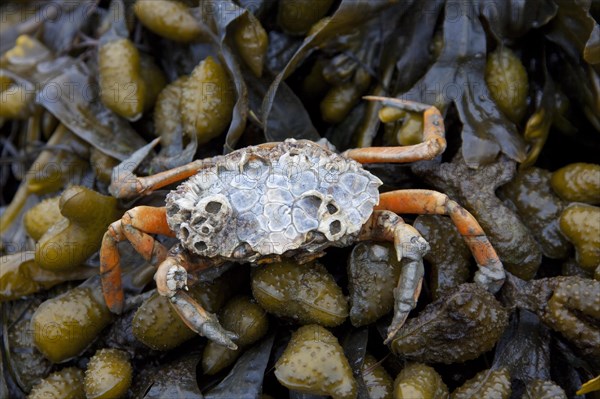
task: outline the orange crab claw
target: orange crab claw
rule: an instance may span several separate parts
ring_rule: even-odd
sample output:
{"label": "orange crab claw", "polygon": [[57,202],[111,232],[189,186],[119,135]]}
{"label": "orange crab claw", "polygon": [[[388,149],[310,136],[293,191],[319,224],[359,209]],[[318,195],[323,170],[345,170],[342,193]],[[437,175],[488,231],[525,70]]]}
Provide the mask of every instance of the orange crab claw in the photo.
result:
{"label": "orange crab claw", "polygon": [[118,314],[123,311],[124,296],[122,287],[120,258],[117,246],[118,242],[128,240],[139,254],[154,265],[163,261],[167,255],[167,249],[149,234],[160,234],[170,236],[174,235],[167,225],[165,208],[159,208],[144,206],[140,206],[127,211],[123,217],[110,225],[103,238],[100,254],[100,269],[102,289],[106,304],[111,311]]}

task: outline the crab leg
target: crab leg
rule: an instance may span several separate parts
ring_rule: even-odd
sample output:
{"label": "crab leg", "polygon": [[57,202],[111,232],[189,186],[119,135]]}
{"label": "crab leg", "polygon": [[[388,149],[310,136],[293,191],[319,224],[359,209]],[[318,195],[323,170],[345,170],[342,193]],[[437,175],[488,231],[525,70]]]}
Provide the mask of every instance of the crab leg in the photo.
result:
{"label": "crab leg", "polygon": [[119,314],[123,308],[124,296],[122,288],[120,258],[117,245],[119,241],[129,240],[136,251],[145,259],[153,264],[157,264],[163,261],[167,254],[167,249],[148,234],[161,234],[173,237],[173,233],[169,228],[166,222],[166,209],[144,206],[139,206],[126,212],[122,218],[110,225],[103,238],[100,254],[100,268],[102,289],[106,304],[112,312]]}
{"label": "crab leg", "polygon": [[416,229],[409,225],[405,224],[400,216],[388,211],[376,211],[363,227],[359,236],[359,240],[382,240],[394,242],[395,249],[399,260],[404,259],[397,286],[394,290],[394,313],[392,321],[388,329],[388,335],[384,343],[389,343],[396,335],[406,320],[409,314],[415,307],[421,291],[424,273],[423,257],[429,249],[429,245]]}
{"label": "crab leg", "polygon": [[[132,198],[141,195],[147,195],[158,189],[186,179],[194,175],[204,169],[214,166],[218,157],[193,161],[187,164],[149,176],[139,177],[132,173],[123,173],[121,177],[111,182],[109,190],[112,195],[117,198]],[[264,143],[259,146],[265,148],[269,148],[278,144],[276,143]]]}
{"label": "crab leg", "polygon": [[131,173],[124,173],[122,177],[111,182],[109,189],[110,193],[117,198],[132,198],[141,195],[149,194],[153,191],[188,178],[195,174],[199,171],[214,164],[208,160],[197,160],[184,165],[149,176],[143,177],[139,177]]}
{"label": "crab leg", "polygon": [[401,163],[432,159],[439,155],[445,150],[446,146],[445,134],[442,115],[438,109],[432,106],[424,104],[393,98],[370,96],[366,96],[365,99],[379,101],[384,105],[415,112],[423,112],[424,123],[423,134],[423,142],[415,145],[398,147],[373,147],[350,149],[342,154],[361,163]]}
{"label": "crab leg", "polygon": [[408,190],[401,190],[384,193],[380,195],[380,203],[374,208],[389,210],[397,213],[420,214],[438,214],[449,215],[467,244],[476,260],[479,269],[475,276],[475,281],[492,293],[496,293],[501,287],[505,278],[505,273],[501,262],[483,230],[474,217],[457,203],[444,194],[430,190],[410,189]]}
{"label": "crab leg", "polygon": [[[173,307],[187,326],[193,331],[219,344],[234,350],[237,349],[237,345],[232,341],[238,338],[235,333],[225,330],[220,324],[216,316],[203,308],[199,303],[186,293],[188,270],[191,265],[185,259],[178,255],[170,255],[159,266],[155,277],[157,285],[157,289],[160,294],[169,298]],[[201,268],[209,267],[212,263],[208,260],[206,264],[202,264]]]}

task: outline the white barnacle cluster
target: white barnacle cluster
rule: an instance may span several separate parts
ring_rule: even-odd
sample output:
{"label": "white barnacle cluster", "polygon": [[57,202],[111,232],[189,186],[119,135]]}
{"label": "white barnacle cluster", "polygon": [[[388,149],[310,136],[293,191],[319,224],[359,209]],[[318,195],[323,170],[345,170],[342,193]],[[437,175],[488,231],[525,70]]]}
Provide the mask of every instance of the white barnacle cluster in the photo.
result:
{"label": "white barnacle cluster", "polygon": [[378,202],[380,180],[363,169],[360,164],[342,157],[310,141],[291,139],[270,147],[249,147],[215,159],[214,166],[203,170],[181,185],[167,197],[167,212],[169,225],[177,234],[178,238],[187,249],[199,255],[212,257],[219,256],[230,259],[252,261],[262,256],[288,254],[300,251],[317,252],[330,245],[340,244],[357,235]]}

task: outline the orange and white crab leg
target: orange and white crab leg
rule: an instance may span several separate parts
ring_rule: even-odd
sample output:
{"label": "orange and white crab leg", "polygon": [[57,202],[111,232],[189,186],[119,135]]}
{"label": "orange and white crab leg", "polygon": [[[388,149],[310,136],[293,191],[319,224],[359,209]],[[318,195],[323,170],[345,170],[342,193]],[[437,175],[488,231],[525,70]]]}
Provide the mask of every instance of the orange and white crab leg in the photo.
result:
{"label": "orange and white crab leg", "polygon": [[423,112],[424,127],[423,130],[423,142],[415,145],[395,147],[373,147],[350,149],[342,154],[363,164],[368,163],[401,163],[432,159],[444,152],[446,145],[445,132],[443,122],[443,118],[439,110],[435,107],[429,105],[393,98],[370,96],[366,96],[365,99],[379,101],[385,106],[393,107],[415,112]]}
{"label": "orange and white crab leg", "polygon": [[188,270],[192,267],[202,269],[210,267],[216,264],[207,259],[203,262],[189,264],[184,256],[176,255],[170,255],[161,263],[155,275],[157,290],[160,294],[169,298],[173,307],[187,326],[193,331],[219,344],[234,350],[237,349],[237,345],[232,341],[238,338],[235,333],[225,330],[220,324],[216,316],[206,310],[194,299],[186,293],[187,287]]}
{"label": "orange and white crab leg", "polygon": [[[142,195],[147,195],[156,190],[189,178],[204,169],[212,167],[216,164],[215,158],[208,158],[210,159],[196,160],[184,165],[152,175],[143,177],[139,177],[132,173],[128,172],[123,172],[120,176],[114,177],[109,187],[109,191],[114,197],[123,199],[132,198]],[[277,143],[264,143],[259,146],[267,148],[277,145]]]}
{"label": "orange and white crab leg", "polygon": [[398,259],[403,261],[402,267],[397,286],[393,292],[395,301],[393,318],[388,330],[388,335],[384,343],[389,343],[396,335],[406,320],[409,314],[415,307],[421,291],[424,273],[423,256],[429,251],[429,245],[416,229],[404,223],[401,217],[392,212],[385,211],[375,211],[360,232],[359,240],[381,240],[393,242]]}
{"label": "orange and white crab leg", "polygon": [[475,281],[492,293],[496,293],[504,283],[505,273],[503,266],[498,256],[478,222],[470,213],[446,195],[432,190],[409,189],[389,192],[380,195],[380,202],[374,209],[389,210],[393,212],[407,214],[438,214],[449,215],[475,258],[479,269],[475,276]]}
{"label": "orange and white crab leg", "polygon": [[149,176],[139,177],[132,173],[127,172],[123,172],[121,176],[114,178],[109,187],[109,191],[114,197],[123,199],[132,198],[141,195],[147,195],[158,189],[183,180],[192,176],[202,169],[213,165],[210,160],[197,160],[184,165]]}
{"label": "orange and white crab leg", "polygon": [[167,249],[148,234],[160,234],[170,236],[174,235],[167,225],[166,218],[166,209],[146,206],[140,206],[127,211],[121,219],[111,224],[104,235],[100,255],[100,269],[102,288],[105,301],[111,311],[118,314],[122,312],[124,299],[121,276],[120,258],[117,245],[120,241],[128,240],[139,254],[152,264],[157,264],[163,261],[167,254]]}

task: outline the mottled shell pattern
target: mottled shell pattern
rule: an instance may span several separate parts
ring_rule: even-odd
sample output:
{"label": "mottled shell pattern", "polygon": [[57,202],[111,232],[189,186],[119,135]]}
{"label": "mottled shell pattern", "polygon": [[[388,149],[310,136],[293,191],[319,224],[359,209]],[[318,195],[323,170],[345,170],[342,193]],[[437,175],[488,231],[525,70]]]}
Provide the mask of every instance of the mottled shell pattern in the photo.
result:
{"label": "mottled shell pattern", "polygon": [[166,201],[168,223],[184,247],[192,253],[202,256],[252,262],[260,258],[275,255],[294,256],[298,254],[317,253],[330,246],[346,246],[354,242],[363,224],[367,221],[379,199],[378,187],[383,183],[363,168],[359,163],[341,156],[311,141],[289,139],[284,142],[244,148],[209,160],[206,167],[169,194]]}

